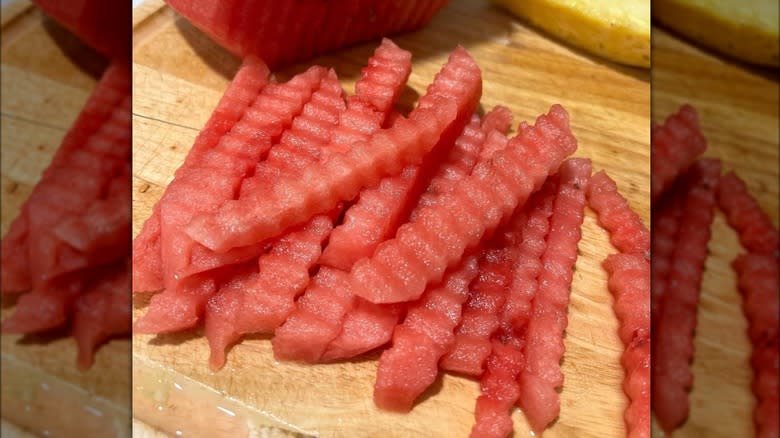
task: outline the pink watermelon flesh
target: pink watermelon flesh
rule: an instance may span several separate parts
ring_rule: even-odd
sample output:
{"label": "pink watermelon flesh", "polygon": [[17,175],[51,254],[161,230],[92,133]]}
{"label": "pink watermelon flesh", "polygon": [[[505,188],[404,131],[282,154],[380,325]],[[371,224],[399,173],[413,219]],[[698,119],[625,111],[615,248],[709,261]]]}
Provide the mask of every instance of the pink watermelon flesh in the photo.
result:
{"label": "pink watermelon flesh", "polygon": [[521,405],[532,429],[539,432],[557,417],[560,407],[560,401],[556,389],[563,384],[563,376],[560,369],[560,361],[564,351],[563,336],[567,323],[567,312],[573,269],[577,256],[577,245],[580,239],[587,191],[591,170],[590,160],[573,158],[566,161],[560,166],[558,191],[554,202],[546,248],[542,260],[543,270],[538,279],[539,288],[532,304],[533,310],[526,332],[526,365],[520,377]]}
{"label": "pink watermelon flesh", "polygon": [[589,205],[597,212],[599,223],[609,232],[611,242],[621,253],[638,253],[645,254],[649,259],[650,243],[650,233],[636,212],[631,209],[627,201],[618,191],[616,184],[603,170],[593,175],[589,186],[588,199]]}
{"label": "pink watermelon flesh", "polygon": [[517,382],[517,377],[525,365],[525,359],[522,352],[522,339],[515,339],[518,344],[508,345],[494,341],[491,354],[485,362],[485,371],[481,378],[481,387],[482,393],[477,400],[475,410],[475,424],[471,431],[470,436],[476,438],[488,437],[503,438],[511,434],[513,427],[512,419],[509,414],[519,396],[520,391]]}
{"label": "pink watermelon flesh", "polygon": [[90,368],[94,361],[94,355],[97,347],[113,337],[129,334],[131,329],[131,311],[130,268],[126,260],[105,269],[83,295],[79,296],[74,306],[73,321],[73,334],[78,346],[78,366],[83,370]]}
{"label": "pink watermelon flesh", "polygon": [[620,324],[619,334],[625,348],[621,361],[626,372],[623,387],[629,398],[629,405],[626,409],[624,416],[626,423],[628,436],[649,436],[650,421],[650,311],[649,307],[650,291],[650,264],[643,253],[619,254],[609,255],[603,264],[609,275],[608,287],[616,298],[613,305]]}
{"label": "pink watermelon flesh", "polygon": [[[269,70],[261,60],[250,56],[245,59],[212,115],[196,139],[182,166],[177,170],[177,174],[186,174],[189,168],[199,166],[207,152],[216,148],[217,144],[238,122],[266,85]],[[164,288],[160,241],[160,201],[155,206],[152,214],[146,221],[140,233],[133,241],[133,290],[137,292],[155,291]]]}
{"label": "pink watermelon flesh", "polygon": [[689,365],[693,354],[693,339],[702,273],[707,253],[707,245],[711,235],[710,229],[714,213],[715,195],[720,175],[720,162],[713,159],[702,159],[696,161],[689,170],[691,181],[685,196],[685,209],[681,215],[676,247],[672,257],[671,268],[667,284],[674,285],[674,294],[670,288],[663,296],[659,313],[659,320],[655,322],[652,374],[652,405],[658,422],[665,431],[670,432],[679,426],[686,418],[689,410],[688,391],[692,384],[693,376]]}
{"label": "pink watermelon flesh", "polygon": [[[296,116],[295,121],[286,122],[291,125],[290,130],[285,132],[280,139],[279,150],[285,150],[293,148],[291,138],[295,135],[308,135],[308,143],[316,149],[316,145],[328,144],[328,131],[338,119],[339,113],[343,112],[344,106],[341,94],[341,89],[335,74],[331,70],[321,82],[318,90],[312,94],[310,100],[299,111],[302,115]],[[182,288],[170,295],[165,303],[179,310],[188,309],[188,314],[168,319],[172,322],[177,321],[189,324],[193,321],[197,322],[203,313],[208,299],[218,291],[219,284],[214,284],[215,289],[206,290],[195,287],[190,294],[187,288]],[[281,172],[292,173],[298,170],[293,162],[288,162],[285,155],[281,152],[273,152],[266,161],[256,164],[250,162],[246,164],[256,167],[254,176],[250,178],[261,182],[260,178],[265,178],[266,184],[271,184],[273,180],[267,179],[268,169],[277,169],[273,172]],[[158,328],[162,331],[174,331],[191,327],[170,325]],[[325,123],[325,129],[321,131],[320,126],[310,113],[322,118],[321,123]],[[304,166],[308,160],[316,160],[315,156],[308,156],[299,165]],[[294,87],[291,91],[297,96],[299,92]],[[182,233],[178,235],[184,239],[188,238]],[[312,132],[310,128],[313,123],[316,127]],[[330,115],[323,118],[322,112]],[[172,304],[172,301],[179,301],[179,304]],[[309,72],[317,72],[311,68]],[[294,78],[288,84],[295,82]],[[152,329],[147,324],[147,329]]]}
{"label": "pink watermelon flesh", "polygon": [[34,0],[35,4],[58,22],[76,34],[80,39],[105,56],[129,59],[131,46],[130,35],[132,31],[131,26],[131,7],[128,3],[98,0],[74,0],[66,2],[58,0]]}
{"label": "pink watermelon flesh", "polygon": [[[660,305],[668,285],[668,276],[671,269],[672,256],[677,243],[676,240],[679,227],[679,220],[682,214],[685,195],[685,180],[683,176],[666,194],[654,202],[652,214],[652,230],[651,249],[652,253],[651,274],[651,326],[655,327],[655,323],[660,319]],[[652,333],[656,331],[653,327]]]}
{"label": "pink watermelon flesh", "polygon": [[375,39],[379,37],[417,29],[423,26],[446,4],[448,0],[401,1],[387,2],[371,0],[348,0],[301,2],[256,2],[245,0],[233,0],[210,3],[187,0],[167,0],[168,4],[223,47],[240,57],[255,55],[260,57],[273,67],[305,59],[346,46]]}
{"label": "pink watermelon flesh", "polygon": [[[530,194],[541,186],[548,175],[556,170],[565,157],[576,149],[576,141],[568,128],[568,116],[561,106],[553,106],[550,113],[539,118],[535,127],[521,132],[506,148],[497,152],[489,161],[478,164],[467,178],[461,181],[451,193],[443,195],[441,204],[421,209],[414,221],[401,226],[395,238],[381,243],[371,258],[358,261],[351,271],[354,292],[363,298],[376,303],[403,302],[419,298],[428,283],[440,281],[444,271],[458,261],[466,251],[475,247],[486,233],[491,233],[518,205],[522,205]],[[403,248],[426,248],[426,251],[407,251]]]}
{"label": "pink watermelon flesh", "polygon": [[[340,335],[333,340],[323,356],[323,360],[333,360],[346,359],[378,347],[390,341],[397,317],[398,310],[395,305],[372,305],[358,297],[356,307],[347,312],[344,318],[344,326]],[[475,164],[476,158],[485,141],[485,135],[500,134],[492,131],[496,128],[506,132],[511,121],[504,109],[499,109],[490,112],[485,118],[484,126],[480,127],[479,118],[472,117],[472,121],[463,130],[454,142],[454,147],[448,152],[445,162],[435,169],[435,174],[428,185],[427,192],[430,204],[435,202],[436,197],[453,189],[458,180],[463,178]],[[383,315],[379,318],[372,319],[372,337],[361,337],[359,331],[352,328],[361,326],[355,321],[368,321],[372,315]],[[422,207],[418,201],[412,214]]]}
{"label": "pink watermelon flesh", "polygon": [[380,358],[374,390],[374,400],[378,407],[386,410],[404,412],[411,410],[414,400],[433,383],[438,374],[438,360],[450,347],[454,340],[452,333],[460,319],[461,306],[468,296],[468,287],[478,271],[477,259],[474,255],[464,259],[459,267],[447,274],[441,286],[428,289],[418,303],[410,304],[405,321],[394,329],[392,347],[384,351]]}
{"label": "pink watermelon flesh", "polygon": [[[383,176],[400,172],[405,165],[419,163],[424,155],[432,149],[441,135],[458,120],[459,114],[471,114],[481,92],[481,78],[479,69],[464,49],[458,48],[438,75],[429,94],[422,98],[419,106],[410,116],[409,120],[399,119],[393,128],[375,133],[368,144],[356,144],[346,153],[337,155],[321,165],[311,167],[299,178],[282,178],[271,193],[254,203],[228,202],[215,215],[203,215],[194,219],[185,230],[193,239],[216,251],[225,251],[233,247],[253,244],[274,236],[316,214],[331,210],[338,202],[352,199],[364,187],[377,184]],[[457,90],[440,85],[449,78],[460,79]]]}
{"label": "pink watermelon flesh", "polygon": [[652,134],[651,196],[654,201],[670,187],[678,176],[691,166],[694,161],[706,148],[706,141],[700,130],[697,112],[694,108],[686,104],[681,107],[677,113],[668,117],[663,125],[653,127]]}
{"label": "pink watermelon flesh", "polygon": [[770,254],[776,254],[778,250],[778,231],[767,214],[763,211],[758,203],[750,194],[744,181],[732,171],[721,177],[718,192],[718,202],[720,207],[725,213],[729,223],[738,233],[743,247],[752,252]]}

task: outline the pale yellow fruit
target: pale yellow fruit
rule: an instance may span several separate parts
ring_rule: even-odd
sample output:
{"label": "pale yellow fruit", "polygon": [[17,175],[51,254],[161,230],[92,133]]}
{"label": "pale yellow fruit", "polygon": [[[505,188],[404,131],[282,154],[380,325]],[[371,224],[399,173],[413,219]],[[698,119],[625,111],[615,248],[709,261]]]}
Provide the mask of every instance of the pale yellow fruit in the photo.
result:
{"label": "pale yellow fruit", "polygon": [[778,35],[778,0],[654,0],[652,13],[660,22],[693,40],[715,50],[748,62],[776,67],[780,66]]}
{"label": "pale yellow fruit", "polygon": [[643,67],[650,67],[650,0],[626,0],[614,1],[592,0],[492,0],[497,4],[503,6],[518,16],[577,47],[619,63]]}

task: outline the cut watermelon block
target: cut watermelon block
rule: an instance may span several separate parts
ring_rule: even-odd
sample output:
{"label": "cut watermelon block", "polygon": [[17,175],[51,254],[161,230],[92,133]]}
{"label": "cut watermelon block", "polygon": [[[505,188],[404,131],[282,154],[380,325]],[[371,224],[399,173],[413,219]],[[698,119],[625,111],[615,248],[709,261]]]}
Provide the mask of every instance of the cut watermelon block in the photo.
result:
{"label": "cut watermelon block", "polygon": [[593,175],[590,183],[588,195],[589,206],[595,210],[598,215],[599,223],[609,232],[611,241],[620,252],[627,253],[637,252],[643,254],[649,259],[650,255],[650,233],[638,215],[630,207],[627,201],[618,191],[616,184],[603,170]]}
{"label": "cut watermelon block", "polygon": [[[489,234],[520,205],[524,204],[529,195],[540,187],[548,175],[556,170],[565,157],[576,149],[576,142],[569,129],[567,112],[558,105],[552,107],[549,114],[540,116],[535,127],[523,131],[509,143],[506,149],[497,152],[490,161],[479,163],[468,177],[460,182],[452,192],[442,195],[442,203],[421,210],[414,221],[400,227],[395,238],[381,243],[372,258],[358,261],[351,271],[354,292],[363,298],[376,303],[387,303],[409,301],[419,298],[427,284],[440,281],[444,271],[458,261],[466,251],[475,247],[485,234]],[[413,251],[406,248],[424,248],[426,251]]]}
{"label": "cut watermelon block", "polygon": [[778,231],[767,214],[763,211],[758,203],[749,193],[744,181],[732,171],[722,176],[719,184],[718,197],[719,206],[725,213],[729,223],[739,234],[741,243],[748,251],[775,255],[778,251]]}
{"label": "cut watermelon block", "polygon": [[681,107],[677,113],[668,117],[662,126],[653,126],[651,151],[652,159],[651,170],[652,174],[651,183],[651,196],[654,200],[669,188],[677,176],[684,172],[706,148],[706,141],[700,130],[697,112],[692,106],[686,104]]}
{"label": "cut watermelon block", "polygon": [[567,322],[567,313],[573,270],[577,257],[577,245],[580,239],[588,186],[591,172],[590,160],[574,158],[568,160],[561,165],[559,173],[559,185],[550,220],[550,230],[546,239],[547,247],[542,258],[543,270],[538,279],[539,288],[533,300],[533,313],[527,326],[525,347],[526,365],[519,379],[521,392],[520,403],[533,430],[541,431],[559,415],[560,399],[556,389],[564,383],[560,363],[564,350],[563,337]]}
{"label": "cut watermelon block", "polygon": [[304,60],[312,56],[357,43],[371,40],[379,37],[417,29],[423,26],[446,4],[447,0],[379,2],[372,0],[339,0],[327,2],[279,2],[236,0],[218,2],[213,4],[187,0],[167,0],[169,5],[222,46],[240,57],[252,54],[262,58],[273,67],[292,62]]}
{"label": "cut watermelon block", "polygon": [[519,396],[520,391],[517,382],[517,376],[524,367],[525,361],[520,345],[507,345],[494,341],[491,355],[486,361],[484,374],[481,379],[481,387],[483,394],[477,398],[475,413],[475,424],[471,431],[470,436],[475,438],[488,437],[503,438],[511,435],[513,424],[509,413]]}
{"label": "cut watermelon block", "polygon": [[131,301],[130,270],[128,261],[123,261],[105,269],[83,295],[79,296],[75,303],[73,317],[73,334],[78,346],[78,366],[83,370],[90,368],[94,360],[94,354],[98,346],[113,337],[129,334],[131,329]]}
{"label": "cut watermelon block", "polygon": [[614,254],[607,257],[604,266],[609,275],[608,287],[615,297],[614,309],[620,323],[619,334],[625,348],[621,361],[626,372],[623,387],[630,401],[624,415],[628,436],[640,436],[649,437],[651,423],[650,416],[650,311],[649,307],[650,291],[650,263],[641,252],[628,254]]}
{"label": "cut watermelon block", "polygon": [[[156,334],[174,332],[195,326],[203,313],[206,301],[218,291],[218,284],[230,275],[219,275],[212,272],[193,275],[181,281],[177,289],[173,290],[167,289],[153,296],[150,300],[147,313],[133,324],[133,333],[144,334]],[[181,298],[185,294],[186,299]]]}
{"label": "cut watermelon block", "polygon": [[680,220],[677,242],[673,255],[668,281],[669,285],[675,285],[674,289],[670,288],[663,295],[653,343],[652,360],[652,406],[661,427],[670,433],[685,420],[689,412],[688,393],[693,381],[690,364],[693,353],[693,342],[702,272],[707,253],[707,244],[711,235],[710,227],[712,222],[716,191],[720,173],[720,162],[713,159],[703,159],[695,162],[690,171],[691,183],[685,197],[684,210]]}
{"label": "cut watermelon block", "polygon": [[[337,155],[323,164],[309,168],[299,179],[282,178],[271,193],[254,203],[228,202],[215,215],[203,215],[194,219],[187,228],[187,232],[194,240],[216,251],[225,251],[231,248],[253,244],[277,235],[285,229],[300,223],[316,214],[331,210],[338,202],[351,199],[364,187],[376,184],[385,175],[399,173],[404,165],[418,163],[425,153],[429,152],[441,136],[457,119],[461,113],[472,113],[481,91],[481,78],[479,68],[463,48],[458,48],[438,75],[427,97],[423,97],[418,108],[407,119],[399,119],[393,128],[376,133],[368,144],[356,144],[346,153]],[[452,83],[457,78],[457,87]]]}
{"label": "cut watermelon block", "polygon": [[[177,174],[186,173],[189,168],[198,165],[203,161],[203,157],[207,152],[216,148],[218,142],[234,127],[268,82],[269,69],[259,58],[249,56],[245,59],[212,115],[196,139],[182,166],[177,170]],[[163,279],[160,240],[160,201],[155,206],[152,214],[146,221],[140,233],[133,241],[133,290],[140,292],[161,290],[164,286]]]}
{"label": "cut watermelon block", "polygon": [[131,47],[130,36],[132,32],[131,25],[131,6],[127,3],[97,0],[79,0],[64,2],[57,0],[34,0],[34,3],[61,24],[76,34],[86,43],[105,56],[129,59]]}

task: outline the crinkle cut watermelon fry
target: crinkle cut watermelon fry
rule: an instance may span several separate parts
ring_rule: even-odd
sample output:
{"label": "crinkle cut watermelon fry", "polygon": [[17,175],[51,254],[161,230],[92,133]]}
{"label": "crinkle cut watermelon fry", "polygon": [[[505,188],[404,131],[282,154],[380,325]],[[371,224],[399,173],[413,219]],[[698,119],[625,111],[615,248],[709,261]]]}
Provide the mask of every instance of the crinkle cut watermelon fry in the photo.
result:
{"label": "crinkle cut watermelon fry", "polygon": [[[226,347],[240,339],[241,334],[273,330],[284,321],[294,308],[294,298],[308,284],[308,271],[319,255],[320,245],[331,230],[332,218],[318,225],[316,216],[306,228],[310,228],[310,233],[298,232],[299,238],[289,234],[280,239],[286,243],[275,246],[270,255],[261,257],[259,274],[249,276],[246,282],[234,281],[231,287],[213,299],[209,306],[216,314],[238,308],[238,316],[231,318],[207,315],[206,328],[212,349],[212,367],[220,367],[224,362],[224,351]],[[313,154],[319,156],[321,161],[329,159],[333,153],[344,153],[357,141],[364,141],[379,128],[382,121],[392,109],[393,101],[383,101],[373,106],[365,102],[372,96],[394,96],[400,93],[411,69],[411,54],[397,47],[390,40],[384,40],[368,63],[375,67],[366,70],[356,85],[357,94],[350,97],[346,111],[336,115],[333,129],[310,130],[309,140],[319,132],[328,133],[330,137],[311,142],[307,147],[312,150],[312,142],[323,151]],[[278,279],[280,274],[290,270],[299,270],[304,281],[287,281]],[[236,306],[241,287],[247,287],[248,282],[253,290],[260,291],[270,290],[274,293],[262,293],[242,294],[243,305]],[[301,137],[293,134],[297,127],[295,123],[285,136]],[[325,111],[320,107],[312,115],[321,118]],[[281,148],[277,146],[272,152],[283,150],[293,150],[293,147]],[[292,252],[288,247],[301,250]],[[305,119],[300,116],[295,122]],[[291,257],[298,252],[300,257]],[[289,263],[281,263],[289,258]],[[273,256],[277,248],[279,253]]]}
{"label": "crinkle cut watermelon fry", "polygon": [[[435,169],[436,173],[431,180],[425,193],[428,204],[435,203],[439,195],[450,192],[459,180],[465,177],[475,165],[483,145],[492,149],[491,144],[496,143],[504,145],[508,142],[503,133],[507,131],[512,118],[507,109],[499,107],[485,115],[485,121],[480,125],[479,117],[472,117],[472,121],[461,132],[445,161]],[[393,304],[375,304],[358,298],[355,306],[345,314],[342,330],[338,337],[331,341],[321,358],[324,362],[350,358],[378,347],[390,341],[403,307]],[[423,207],[423,197],[419,197],[417,204],[412,212],[411,217]],[[359,231],[356,235],[365,235]],[[486,142],[485,133],[489,138]],[[431,161],[428,156],[425,161]],[[364,334],[370,332],[370,337]],[[435,357],[441,357],[440,352]]]}
{"label": "crinkle cut watermelon fry", "polygon": [[244,0],[223,1],[212,4],[203,4],[189,0],[169,0],[168,4],[223,47],[240,57],[253,54],[263,58],[270,66],[275,67],[291,62],[301,61],[310,57],[346,46],[375,39],[379,37],[414,30],[423,26],[446,4],[448,0],[434,0],[390,2],[357,2],[353,0],[333,0],[324,5],[319,2],[256,2]]}
{"label": "crinkle cut watermelon fry", "polygon": [[725,212],[728,222],[738,233],[742,244],[748,251],[767,254],[777,254],[779,249],[778,244],[778,231],[767,214],[763,211],[758,203],[750,194],[744,181],[732,171],[721,177],[718,192],[718,202],[721,209]]}
{"label": "crinkle cut watermelon fry", "polygon": [[[397,323],[398,310],[396,305],[378,305],[370,303],[345,291],[333,292],[352,298],[340,300],[339,305],[329,304],[317,305],[317,300],[327,299],[325,293],[311,294],[307,292],[299,303],[304,302],[307,306],[299,306],[296,312],[304,314],[311,313],[307,316],[293,314],[288,322],[277,331],[273,346],[279,358],[302,360],[311,362],[325,359],[330,360],[343,359],[370,350],[391,340],[393,326]],[[329,335],[324,334],[319,338],[323,344],[306,340],[304,348],[293,348],[290,344],[304,344],[303,340],[295,341],[297,337],[311,329],[311,324],[328,324]],[[442,195],[454,189],[456,180],[445,184],[442,180],[447,169],[440,169],[441,173],[434,178],[442,190]],[[353,328],[366,326],[370,322],[372,329],[372,337],[361,337]],[[505,137],[496,132],[491,132],[488,138],[494,142],[506,142]],[[327,315],[320,315],[321,308],[329,309]],[[478,154],[480,147],[475,147],[470,155]],[[468,161],[468,154],[463,158]],[[453,156],[458,154],[453,150]]]}
{"label": "crinkle cut watermelon fry", "polygon": [[608,256],[603,264],[609,276],[608,286],[615,298],[613,306],[620,324],[619,333],[625,348],[622,358],[622,362],[626,372],[623,388],[630,399],[624,415],[629,437],[649,436],[650,426],[650,349],[646,347],[650,342],[650,311],[648,302],[650,298],[650,265],[642,253],[622,253]]}
{"label": "crinkle cut watermelon fry", "polygon": [[503,232],[497,236],[503,244],[512,249],[515,254],[515,261],[512,271],[512,281],[503,307],[499,312],[499,328],[493,335],[490,354],[485,361],[481,382],[482,393],[477,400],[475,411],[475,424],[470,435],[476,437],[490,436],[501,437],[508,436],[512,430],[511,410],[519,400],[520,394],[519,376],[525,367],[524,347],[525,343],[525,331],[531,311],[531,304],[538,288],[537,279],[543,269],[541,259],[546,247],[545,239],[549,230],[549,218],[552,212],[557,186],[556,178],[549,178],[541,189],[535,193],[525,206],[517,211]]}
{"label": "crinkle cut watermelon fry", "polygon": [[[199,163],[206,152],[215,148],[220,139],[228,133],[239,120],[248,107],[254,102],[267,83],[269,71],[263,62],[256,57],[248,56],[242,63],[233,80],[218,104],[212,115],[196,139],[182,166],[176,172],[185,173],[188,168]],[[163,281],[160,242],[160,202],[154,205],[152,214],[145,222],[140,232],[133,242],[133,292],[157,291],[164,287]]]}
{"label": "crinkle cut watermelon fry", "polygon": [[778,429],[778,359],[778,316],[779,312],[777,287],[780,275],[777,257],[771,254],[748,253],[737,256],[732,265],[738,276],[738,286],[743,298],[742,308],[749,323],[749,333],[753,348],[751,359],[754,372],[752,388],[757,400],[753,418],[756,424],[757,436],[776,436]]}
{"label": "crinkle cut watermelon fry", "polygon": [[[300,171],[296,166],[304,166],[310,161],[314,161],[322,146],[329,141],[329,132],[338,120],[340,114],[344,109],[342,91],[334,72],[330,71],[326,77],[320,80],[319,88],[310,95],[308,102],[292,108],[294,120],[285,112],[265,117],[270,126],[292,126],[281,135],[280,143],[276,147],[280,151],[273,151],[266,161],[252,165],[257,167],[256,174],[248,179],[262,179],[257,185],[273,184],[266,171],[273,167],[279,172],[293,174]],[[163,331],[168,332],[188,328],[199,320],[205,309],[208,299],[215,294],[219,285],[215,283],[215,289],[204,289],[200,287],[185,287],[169,289],[163,292],[164,298],[152,297],[147,315],[136,323],[136,329],[151,332]],[[281,93],[294,96],[292,102],[300,103],[309,91],[314,88],[311,84],[318,75],[318,71],[310,69],[301,79],[292,79],[289,83],[290,89]],[[301,149],[303,143],[310,148],[305,154],[298,157],[301,161],[295,163],[285,161],[296,149]],[[157,305],[157,300],[162,300],[178,309],[174,315],[169,315],[168,310]],[[299,140],[302,136],[307,138],[302,144]],[[182,240],[188,240],[187,236],[181,233]],[[185,221],[180,221],[176,223],[180,225]],[[243,183],[249,182],[245,177]]]}
{"label": "crinkle cut watermelon fry", "polygon": [[[383,176],[399,172],[404,165],[419,163],[424,155],[435,145],[438,138],[456,119],[460,113],[472,113],[481,91],[481,77],[479,69],[471,57],[460,46],[453,53],[433,83],[448,81],[450,77],[461,79],[458,89],[441,92],[434,87],[432,93],[422,98],[419,107],[413,111],[408,120],[400,119],[393,128],[375,133],[369,143],[355,145],[346,153],[337,155],[323,164],[309,169],[298,179],[282,179],[270,194],[252,205],[239,202],[226,203],[216,214],[196,217],[186,229],[193,239],[216,251],[225,251],[233,247],[252,244],[274,236],[316,214],[332,209],[338,202],[352,199],[362,188],[376,184]],[[424,105],[425,101],[439,102]]]}
{"label": "crinkle cut watermelon fry", "polygon": [[539,288],[533,300],[533,312],[526,331],[525,367],[520,377],[521,393],[520,404],[533,430],[541,431],[558,416],[560,409],[560,398],[556,390],[563,382],[560,364],[564,351],[563,337],[567,322],[567,312],[573,269],[577,256],[577,245],[580,239],[588,186],[591,173],[590,160],[574,158],[564,162],[559,169],[559,186],[553,208],[545,252],[542,258],[543,271],[538,278]]}
{"label": "crinkle cut watermelon fry", "polygon": [[706,148],[706,141],[700,130],[697,112],[692,106],[686,104],[681,107],[678,112],[668,117],[663,125],[654,127],[652,131],[651,198],[655,199],[669,188],[678,175],[684,172]]}
{"label": "crinkle cut watermelon fry", "polygon": [[668,277],[671,267],[673,253],[675,248],[680,218],[682,214],[685,195],[687,191],[685,178],[683,177],[669,190],[655,202],[651,213],[653,223],[651,245],[652,252],[651,275],[651,325],[654,327],[660,316],[660,309],[662,300],[668,286]]}
{"label": "crinkle cut watermelon fry", "polygon": [[652,359],[652,405],[657,419],[664,430],[670,432],[678,427],[687,417],[689,409],[688,392],[693,380],[690,365],[693,354],[693,339],[702,273],[707,253],[707,245],[711,235],[710,227],[712,222],[716,191],[720,173],[720,161],[712,159],[700,159],[690,168],[691,183],[687,192],[668,280],[668,285],[675,285],[674,289],[668,289],[662,298],[659,319],[655,325]]}
{"label": "crinkle cut watermelon fry", "polygon": [[[161,200],[161,255],[163,264],[164,284],[167,289],[174,289],[179,279],[184,278],[181,272],[191,266],[193,248],[197,246],[182,229],[194,216],[218,210],[223,203],[235,199],[242,183],[254,171],[258,162],[264,159],[272,145],[276,144],[284,131],[288,129],[326,79],[327,70],[321,67],[314,66],[283,84],[267,84],[253,103],[246,109],[238,122],[215,145],[213,149],[204,152],[203,158],[177,174],[173,181],[169,184]],[[259,254],[264,246],[255,244],[255,250],[243,255],[250,258]],[[204,177],[210,181],[207,191],[202,189]],[[244,261],[239,259],[230,261],[237,263]],[[220,267],[217,262],[211,269]]]}
{"label": "crinkle cut watermelon fry", "polygon": [[611,242],[621,253],[642,253],[649,259],[650,253],[650,233],[637,213],[633,211],[627,201],[618,191],[617,184],[602,170],[593,175],[589,187],[588,197],[589,205],[597,212],[599,223],[609,232]]}
{"label": "crinkle cut watermelon fry", "polygon": [[458,261],[466,251],[475,248],[485,234],[489,234],[536,190],[541,187],[548,175],[556,170],[565,157],[576,149],[576,142],[569,129],[567,112],[556,104],[548,114],[540,116],[535,127],[524,130],[511,140],[505,149],[497,152],[490,161],[479,163],[468,177],[459,182],[455,190],[442,196],[442,203],[424,208],[416,215],[416,221],[401,226],[395,238],[381,243],[372,258],[358,261],[351,271],[354,292],[363,298],[376,303],[404,302],[419,298],[427,284],[440,281],[444,271]]}

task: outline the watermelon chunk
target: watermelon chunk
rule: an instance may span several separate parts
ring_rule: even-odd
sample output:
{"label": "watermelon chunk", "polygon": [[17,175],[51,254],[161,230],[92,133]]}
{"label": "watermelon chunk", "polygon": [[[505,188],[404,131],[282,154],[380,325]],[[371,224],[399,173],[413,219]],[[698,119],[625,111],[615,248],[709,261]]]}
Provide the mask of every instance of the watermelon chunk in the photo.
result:
{"label": "watermelon chunk", "polygon": [[639,217],[630,207],[627,201],[618,191],[616,184],[603,170],[593,175],[589,186],[588,199],[589,205],[597,212],[599,223],[609,232],[611,241],[620,252],[627,253],[638,252],[649,258],[650,254],[650,232]]}
{"label": "watermelon chunk", "polygon": [[66,2],[58,0],[34,0],[34,3],[61,24],[76,34],[83,41],[105,56],[129,59],[131,47],[131,5],[126,3],[97,0],[74,0]]}
{"label": "watermelon chunk", "polygon": [[[459,260],[466,250],[474,248],[486,233],[490,233],[519,205],[524,204],[530,193],[539,188],[550,173],[555,171],[566,156],[576,150],[576,141],[568,128],[568,115],[562,107],[555,105],[547,115],[540,116],[535,127],[520,132],[505,149],[497,152],[490,161],[478,164],[467,178],[461,181],[451,193],[443,195],[441,204],[420,210],[415,221],[401,226],[395,238],[381,243],[371,258],[358,261],[351,271],[355,293],[371,302],[384,303],[409,301],[419,298],[428,283],[440,281],[444,271]],[[424,252],[412,251],[405,248],[427,248]]]}
{"label": "watermelon chunk", "polygon": [[[393,128],[376,133],[368,144],[356,144],[345,154],[339,154],[321,165],[311,167],[299,178],[281,178],[273,192],[253,203],[227,202],[218,213],[194,218],[186,230],[193,239],[216,251],[225,251],[234,247],[254,244],[279,234],[283,230],[300,223],[316,214],[331,210],[338,202],[351,199],[363,188],[377,183],[383,176],[399,172],[404,165],[417,163],[436,143],[438,139],[462,115],[472,113],[481,93],[481,79],[479,68],[463,48],[457,48],[430,88],[408,120],[399,118]],[[459,79],[456,88],[452,82],[454,78]]]}
{"label": "watermelon chunk", "polygon": [[738,233],[742,244],[748,251],[769,254],[776,254],[780,248],[778,246],[778,232],[771,220],[748,191],[744,181],[732,171],[721,177],[718,192],[718,202],[720,207],[726,214],[729,223]]}
{"label": "watermelon chunk", "polygon": [[654,200],[669,188],[677,176],[689,168],[694,161],[706,148],[706,141],[700,130],[697,112],[692,106],[686,104],[681,107],[677,113],[668,117],[663,125],[653,127],[651,151],[652,159],[651,170],[652,174],[651,181],[651,196]]}
{"label": "watermelon chunk", "polygon": [[532,304],[533,311],[526,330],[526,345],[524,350],[526,361],[525,368],[520,376],[520,404],[533,430],[541,431],[559,415],[560,399],[556,390],[563,382],[560,364],[564,351],[563,336],[567,323],[567,311],[573,270],[577,257],[577,245],[581,237],[581,228],[591,167],[589,159],[568,159],[561,165],[559,173],[559,184],[550,222],[550,230],[547,237],[547,247],[542,258],[543,270],[538,279],[539,288]]}
{"label": "watermelon chunk", "polygon": [[[668,286],[668,278],[671,268],[673,253],[677,243],[677,237],[680,216],[682,215],[686,190],[686,182],[683,176],[678,182],[661,197],[653,207],[652,218],[653,223],[651,245],[652,252],[651,275],[651,324],[653,328],[660,317],[660,308],[662,300]],[[654,327],[651,332],[655,333]]]}
{"label": "watermelon chunk", "polygon": [[211,3],[205,3],[189,0],[167,0],[168,4],[223,47],[240,57],[252,54],[261,57],[272,67],[306,59],[312,56],[350,45],[422,27],[446,4],[447,0],[400,1],[386,2],[371,0],[349,0],[298,2],[281,2],[234,0]]}
{"label": "watermelon chunk", "polygon": [[690,171],[691,183],[685,196],[684,210],[680,220],[677,242],[673,255],[668,281],[674,288],[668,288],[662,298],[658,320],[655,327],[652,356],[652,407],[661,426],[665,431],[670,432],[679,426],[687,417],[689,410],[688,393],[693,381],[690,364],[693,354],[693,342],[702,272],[707,253],[707,244],[711,235],[710,227],[712,222],[716,191],[720,173],[720,162],[714,159],[702,159],[695,162]]}
{"label": "watermelon chunk", "polygon": [[[196,139],[182,166],[177,170],[177,174],[186,173],[187,169],[198,164],[206,152],[215,148],[220,139],[226,135],[236,124],[250,105],[254,102],[267,83],[269,70],[261,60],[250,56],[245,59],[210,118]],[[164,287],[163,278],[160,239],[160,201],[154,207],[152,215],[145,221],[141,231],[133,242],[133,290],[139,292],[160,290]]]}

